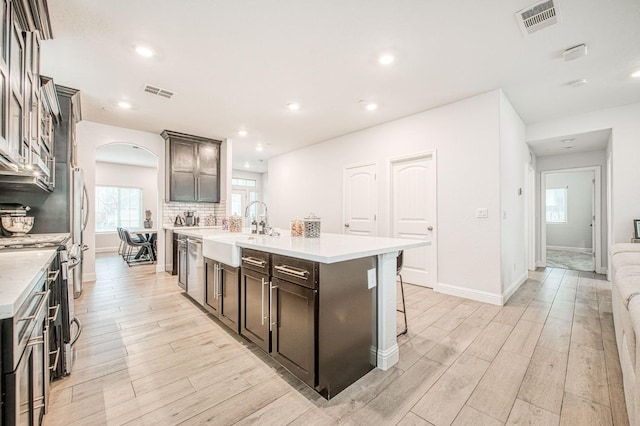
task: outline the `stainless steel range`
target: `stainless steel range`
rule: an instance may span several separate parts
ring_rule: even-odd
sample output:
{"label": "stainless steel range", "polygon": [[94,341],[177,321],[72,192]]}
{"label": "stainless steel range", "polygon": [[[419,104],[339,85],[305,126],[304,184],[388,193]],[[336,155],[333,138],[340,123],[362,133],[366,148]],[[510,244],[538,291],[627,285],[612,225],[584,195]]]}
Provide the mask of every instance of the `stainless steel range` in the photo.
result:
{"label": "stainless steel range", "polygon": [[60,349],[62,360],[51,373],[53,379],[54,378],[70,374],[72,368],[73,356],[72,346],[81,333],[81,324],[74,316],[74,299],[76,291],[74,270],[82,263],[82,251],[86,248],[74,243],[69,233],[47,233],[43,234],[27,234],[22,236],[0,237],[0,253],[7,251],[24,251],[57,247],[61,273],[58,279],[58,284],[52,292],[49,301],[50,307],[60,304],[61,314],[50,335],[50,346],[52,352]]}
{"label": "stainless steel range", "polygon": [[27,234],[23,236],[0,237],[0,250],[34,249],[39,248],[67,246],[68,242],[70,242],[70,235],[67,233],[54,234],[56,233],[48,233],[44,234]]}

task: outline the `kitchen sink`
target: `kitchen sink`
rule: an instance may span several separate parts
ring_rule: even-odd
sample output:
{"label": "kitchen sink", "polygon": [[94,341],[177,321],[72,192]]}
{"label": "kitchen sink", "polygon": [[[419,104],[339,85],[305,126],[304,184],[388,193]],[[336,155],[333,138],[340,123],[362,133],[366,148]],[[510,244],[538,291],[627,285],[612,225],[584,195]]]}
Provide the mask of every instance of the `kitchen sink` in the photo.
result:
{"label": "kitchen sink", "polygon": [[236,244],[237,241],[246,239],[250,236],[246,234],[240,234],[236,235],[230,236],[229,235],[217,237],[207,237],[203,238],[203,257],[211,259],[235,267],[240,266],[240,248]]}

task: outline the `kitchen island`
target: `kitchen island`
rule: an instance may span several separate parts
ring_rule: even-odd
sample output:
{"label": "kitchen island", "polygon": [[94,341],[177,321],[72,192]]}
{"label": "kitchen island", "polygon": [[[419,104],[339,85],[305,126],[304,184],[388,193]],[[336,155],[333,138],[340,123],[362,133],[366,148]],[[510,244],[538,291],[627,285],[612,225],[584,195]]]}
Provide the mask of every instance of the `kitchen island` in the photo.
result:
{"label": "kitchen island", "polygon": [[[377,286],[377,367],[385,371],[398,362],[399,356],[396,333],[396,316],[397,290],[396,285],[397,257],[400,251],[430,245],[430,241],[422,240],[398,239],[323,233],[320,238],[311,238],[282,236],[274,237],[258,235],[245,235],[234,239],[235,246],[327,264],[332,264],[374,256],[377,256],[377,270],[372,277],[368,277],[369,286]],[[207,238],[204,238],[204,254],[207,255]],[[225,239],[216,238],[208,241],[224,242]]]}
{"label": "kitchen island", "polygon": [[291,372],[329,400],[375,367],[386,370],[398,362],[399,356],[396,334],[396,291],[397,258],[400,251],[429,245],[430,241],[358,236],[324,233],[318,238],[312,238],[224,232],[219,230],[182,229],[174,231],[187,240],[187,256],[180,256],[181,276],[186,275],[186,280],[177,282],[195,302],[203,307],[230,329],[254,343]]}

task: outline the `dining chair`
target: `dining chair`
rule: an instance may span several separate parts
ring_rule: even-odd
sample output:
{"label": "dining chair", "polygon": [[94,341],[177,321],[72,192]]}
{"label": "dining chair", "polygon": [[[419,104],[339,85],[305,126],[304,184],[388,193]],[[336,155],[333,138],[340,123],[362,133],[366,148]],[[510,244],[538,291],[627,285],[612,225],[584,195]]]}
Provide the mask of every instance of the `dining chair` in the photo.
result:
{"label": "dining chair", "polygon": [[397,268],[396,273],[399,278],[400,282],[401,297],[402,303],[402,309],[397,309],[397,311],[403,314],[404,318],[404,330],[397,334],[397,338],[401,335],[407,334],[408,330],[408,325],[407,320],[405,300],[403,281],[401,273],[401,270],[403,266],[403,251],[401,250],[397,257]]}
{"label": "dining chair", "polygon": [[[126,259],[128,265],[147,263],[155,263],[156,260],[154,254],[151,243],[147,241],[141,241],[133,238],[128,230],[123,228],[122,231],[126,242],[130,249]],[[136,253],[132,253],[134,247],[138,249]]]}

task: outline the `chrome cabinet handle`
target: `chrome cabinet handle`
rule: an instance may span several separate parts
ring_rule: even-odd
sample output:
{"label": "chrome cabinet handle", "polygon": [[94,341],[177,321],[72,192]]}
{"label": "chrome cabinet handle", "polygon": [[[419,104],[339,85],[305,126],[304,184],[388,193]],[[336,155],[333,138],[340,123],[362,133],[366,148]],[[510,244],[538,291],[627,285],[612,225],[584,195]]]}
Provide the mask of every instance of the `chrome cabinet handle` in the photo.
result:
{"label": "chrome cabinet handle", "polygon": [[266,261],[261,259],[257,259],[250,257],[242,257],[242,261],[255,266],[263,267],[266,263]]}
{"label": "chrome cabinet handle", "polygon": [[217,280],[218,284],[217,289],[217,298],[221,297],[223,293],[223,286],[224,284],[222,278],[222,273],[223,269],[220,264],[217,264],[218,268],[217,274]]}
{"label": "chrome cabinet handle", "polygon": [[35,314],[33,315],[21,318],[17,321],[30,321],[36,319],[40,314],[45,305],[48,301],[50,290],[45,291],[47,292],[36,292],[34,296],[43,296],[43,297],[37,309]]}
{"label": "chrome cabinet handle", "polygon": [[278,286],[274,286],[270,280],[269,284],[270,288],[269,294],[270,298],[269,305],[269,325],[270,331],[272,331],[272,327],[277,324],[274,320],[272,309],[273,301],[273,290],[274,288],[278,288]]}
{"label": "chrome cabinet handle", "polygon": [[59,269],[55,271],[49,271],[47,281],[50,282],[56,281],[60,273],[60,271]]}
{"label": "chrome cabinet handle", "polygon": [[55,358],[53,364],[49,367],[50,371],[54,371],[57,367],[59,359],[60,352],[60,348],[59,348],[55,351],[49,352],[49,356],[55,354]]}
{"label": "chrome cabinet handle", "polygon": [[57,318],[59,313],[60,308],[60,304],[59,304],[54,307],[49,307],[49,312],[53,309],[54,309],[54,313],[53,315],[48,317],[48,321],[53,322],[51,321],[56,321]]}
{"label": "chrome cabinet handle", "polygon": [[297,277],[306,280],[309,273],[308,271],[295,268],[286,266],[278,265],[274,267],[274,269],[280,272],[288,275]]}
{"label": "chrome cabinet handle", "polygon": [[350,226],[350,224],[349,223],[345,223],[344,226],[345,228],[349,228]]}
{"label": "chrome cabinet handle", "polygon": [[430,225],[427,229],[428,231],[432,231],[433,229],[432,225],[431,227]]}
{"label": "chrome cabinet handle", "polygon": [[261,325],[264,326],[264,318],[265,320],[264,313],[264,278],[262,278],[261,281]]}

